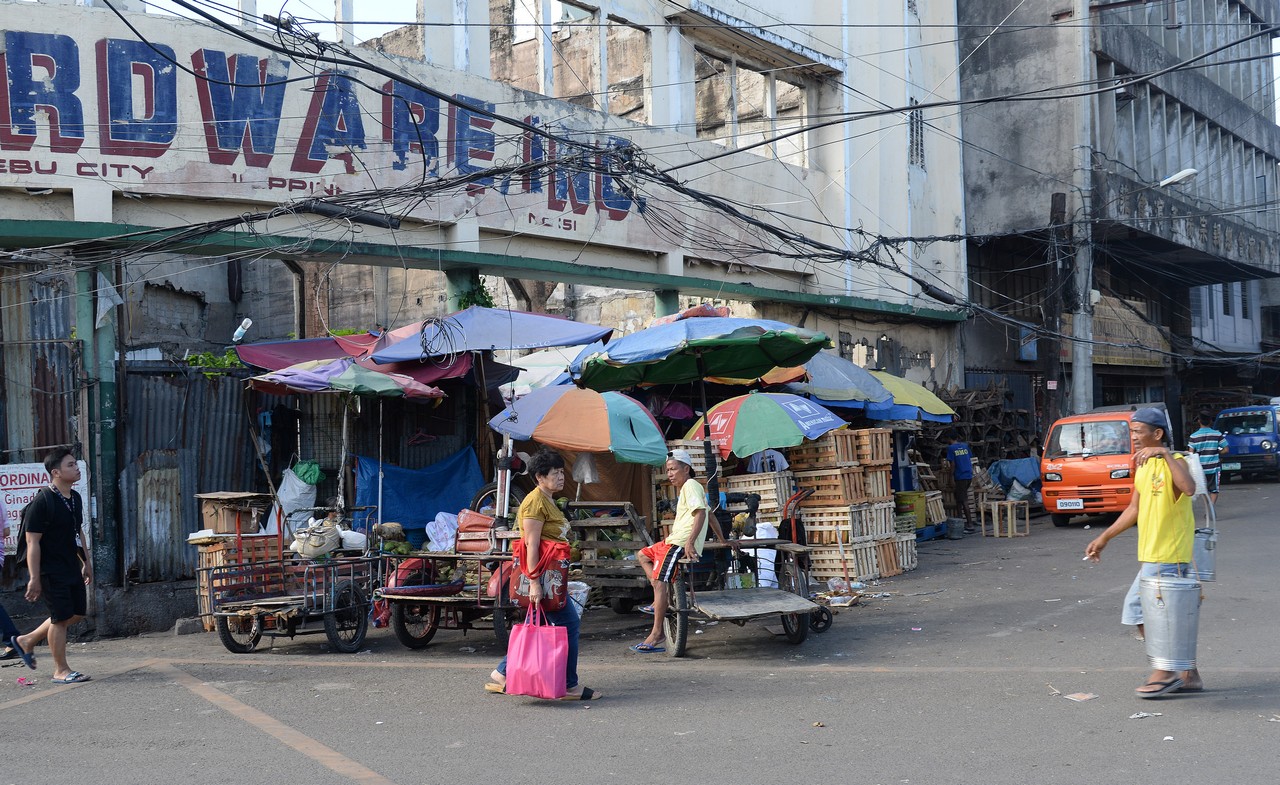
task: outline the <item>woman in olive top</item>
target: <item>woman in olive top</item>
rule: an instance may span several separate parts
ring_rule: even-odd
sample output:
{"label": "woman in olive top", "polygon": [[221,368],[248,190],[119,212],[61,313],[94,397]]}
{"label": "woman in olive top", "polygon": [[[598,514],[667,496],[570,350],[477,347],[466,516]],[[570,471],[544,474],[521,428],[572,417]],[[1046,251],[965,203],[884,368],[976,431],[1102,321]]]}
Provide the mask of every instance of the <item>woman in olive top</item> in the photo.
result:
{"label": "woman in olive top", "polygon": [[[563,490],[565,482],[564,460],[560,455],[544,448],[530,459],[529,468],[537,483],[537,488],[526,497],[520,506],[516,521],[517,528],[525,544],[526,561],[532,565],[537,565],[542,542],[568,543],[570,527],[564,514],[555,503],[554,494]],[[567,693],[561,700],[590,700],[602,697],[600,692],[579,685],[577,670],[580,619],[570,600],[559,610],[544,613],[545,619],[552,624],[566,627],[568,643],[568,655],[566,665],[566,679]],[[505,693],[507,661],[505,657],[492,673],[485,689],[490,692]],[[531,580],[529,588],[529,598],[531,605],[541,600],[543,594],[540,580]]]}

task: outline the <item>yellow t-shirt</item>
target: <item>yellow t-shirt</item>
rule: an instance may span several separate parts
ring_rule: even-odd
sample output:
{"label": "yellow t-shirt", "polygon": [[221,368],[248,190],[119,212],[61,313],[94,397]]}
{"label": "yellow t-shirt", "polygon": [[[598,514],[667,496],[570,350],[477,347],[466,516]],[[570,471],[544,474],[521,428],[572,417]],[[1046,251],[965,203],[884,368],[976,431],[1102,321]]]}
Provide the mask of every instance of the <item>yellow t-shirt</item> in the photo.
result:
{"label": "yellow t-shirt", "polygon": [[542,521],[541,540],[568,543],[569,524],[566,517],[553,500],[539,489],[535,489],[526,496],[519,508],[516,521],[516,530],[521,532],[521,522],[525,519],[532,519]]}
{"label": "yellow t-shirt", "polygon": [[[1175,488],[1171,468],[1163,458],[1152,458],[1138,468],[1135,477],[1135,490],[1139,493],[1138,530],[1138,558],[1141,562],[1164,563],[1190,563],[1192,554],[1195,526],[1191,496],[1184,494],[1175,501]],[[1180,454],[1174,454],[1174,460],[1184,460]]]}
{"label": "yellow t-shirt", "polygon": [[[680,488],[677,504],[676,515],[671,531],[665,542],[683,547],[687,543],[695,525],[695,513],[699,510],[708,510],[706,491],[697,480],[690,478]],[[695,545],[698,555],[701,555],[709,524],[705,521],[695,541]]]}

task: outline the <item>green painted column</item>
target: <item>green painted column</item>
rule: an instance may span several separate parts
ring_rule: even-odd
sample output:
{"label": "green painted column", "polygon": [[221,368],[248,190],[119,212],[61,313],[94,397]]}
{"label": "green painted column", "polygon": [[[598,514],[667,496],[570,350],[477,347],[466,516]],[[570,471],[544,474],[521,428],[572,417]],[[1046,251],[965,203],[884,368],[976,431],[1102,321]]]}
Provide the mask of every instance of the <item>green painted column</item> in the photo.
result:
{"label": "green painted column", "polygon": [[676,290],[655,290],[655,316],[661,317],[671,315],[679,311],[679,292]]}
{"label": "green painted column", "polygon": [[459,309],[460,298],[468,294],[480,286],[479,273],[474,269],[466,269],[453,269],[445,271],[446,283],[446,311],[451,313]]}
{"label": "green painted column", "polygon": [[90,492],[96,502],[93,506],[92,550],[95,581],[101,585],[119,586],[122,582],[120,571],[121,516],[118,508],[117,429],[124,426],[119,420],[116,351],[116,313],[111,313],[104,319],[101,327],[96,326],[96,288],[98,271],[111,280],[113,276],[112,264],[106,264],[95,270],[78,272],[76,276],[76,331],[84,346],[84,372],[91,386],[88,401],[89,443],[82,448],[91,472]]}

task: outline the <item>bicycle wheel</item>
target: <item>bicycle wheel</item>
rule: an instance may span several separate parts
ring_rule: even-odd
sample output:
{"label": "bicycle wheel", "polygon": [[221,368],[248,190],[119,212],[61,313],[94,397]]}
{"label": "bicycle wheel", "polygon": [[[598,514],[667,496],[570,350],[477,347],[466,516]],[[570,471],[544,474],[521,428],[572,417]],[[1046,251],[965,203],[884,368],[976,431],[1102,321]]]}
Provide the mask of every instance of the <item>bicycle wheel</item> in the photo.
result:
{"label": "bicycle wheel", "polygon": [[250,621],[242,617],[234,617],[220,616],[216,617],[215,624],[220,639],[225,648],[230,652],[240,654],[250,653],[255,650],[262,636],[262,621],[256,614]]}
{"label": "bicycle wheel", "polygon": [[[810,625],[810,613],[781,614],[782,624],[787,641],[793,644],[799,644],[807,639]],[[807,582],[802,572],[792,564],[785,568],[780,581],[780,588],[807,598]]]}
{"label": "bicycle wheel", "polygon": [[682,570],[667,585],[670,597],[669,608],[664,620],[664,633],[666,640],[666,653],[672,657],[681,657],[686,653],[689,624],[690,606],[688,577],[686,572]]}
{"label": "bicycle wheel", "polygon": [[392,601],[391,623],[394,634],[398,641],[408,648],[417,650],[426,647],[434,636],[439,626],[440,606],[434,603],[419,604],[403,601]]}
{"label": "bicycle wheel", "polygon": [[354,653],[359,649],[364,640],[368,624],[368,604],[359,586],[353,580],[344,580],[337,583],[332,593],[332,610],[324,614],[324,627],[330,644],[336,651],[344,653]]}

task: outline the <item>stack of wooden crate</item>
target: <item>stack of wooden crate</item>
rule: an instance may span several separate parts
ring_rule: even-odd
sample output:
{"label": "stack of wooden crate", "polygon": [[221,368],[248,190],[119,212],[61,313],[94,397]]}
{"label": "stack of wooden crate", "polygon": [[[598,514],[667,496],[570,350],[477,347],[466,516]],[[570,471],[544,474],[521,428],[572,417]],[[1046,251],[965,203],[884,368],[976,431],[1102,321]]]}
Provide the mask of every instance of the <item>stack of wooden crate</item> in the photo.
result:
{"label": "stack of wooden crate", "polygon": [[888,429],[861,429],[853,432],[856,442],[856,455],[864,473],[864,487],[867,498],[873,502],[892,501],[891,466],[893,457],[892,448],[892,431]]}

